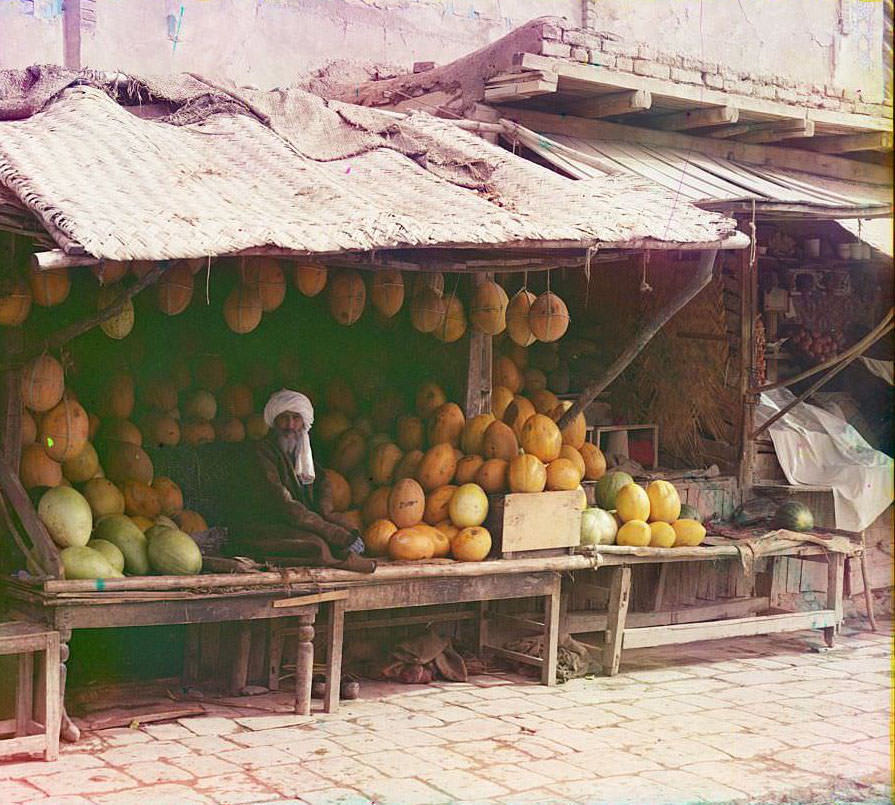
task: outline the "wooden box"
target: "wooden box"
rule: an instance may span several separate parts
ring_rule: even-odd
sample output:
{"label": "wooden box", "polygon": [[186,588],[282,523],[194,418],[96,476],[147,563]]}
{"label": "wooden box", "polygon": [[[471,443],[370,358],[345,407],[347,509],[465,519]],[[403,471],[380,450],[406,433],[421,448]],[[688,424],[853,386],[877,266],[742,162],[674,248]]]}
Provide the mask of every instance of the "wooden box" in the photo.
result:
{"label": "wooden box", "polygon": [[499,556],[515,555],[531,551],[549,551],[553,553],[564,553],[580,544],[581,512],[580,507],[580,493],[576,491],[556,491],[537,493],[519,493],[489,496],[490,506],[486,524],[493,538],[492,554]]}

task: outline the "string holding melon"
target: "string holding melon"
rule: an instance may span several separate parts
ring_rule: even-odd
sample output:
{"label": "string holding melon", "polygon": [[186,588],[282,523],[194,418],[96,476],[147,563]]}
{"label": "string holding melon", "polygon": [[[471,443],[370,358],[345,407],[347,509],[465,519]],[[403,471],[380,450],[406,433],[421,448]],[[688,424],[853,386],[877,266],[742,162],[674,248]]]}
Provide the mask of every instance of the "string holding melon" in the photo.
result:
{"label": "string holding melon", "polygon": [[22,372],[21,383],[21,392],[23,401],[26,407],[38,413],[48,411],[61,401],[64,391],[64,374],[62,366],[56,359],[46,353],[34,359]]}
{"label": "string holding melon", "polygon": [[100,263],[91,267],[92,272],[102,286],[117,283],[126,276],[130,267],[128,263],[122,261],[108,260],[101,260]]}
{"label": "string holding melon", "polygon": [[506,314],[507,333],[512,341],[519,346],[526,347],[534,343],[536,339],[529,324],[529,315],[536,296],[525,288],[521,288],[508,303]]}
{"label": "string holding melon", "polygon": [[357,322],[363,312],[366,300],[366,289],[360,274],[354,269],[341,269],[334,275],[329,285],[328,294],[329,310],[337,322],[346,326],[350,326]]}
{"label": "string holding melon", "polygon": [[376,270],[373,275],[370,292],[372,304],[385,318],[390,318],[397,314],[403,305],[405,293],[404,278],[399,270]]}
{"label": "string holding melon", "polygon": [[158,280],[156,288],[156,296],[159,309],[167,315],[172,316],[182,313],[188,306],[192,298],[194,290],[194,284],[193,273],[187,261],[180,260],[173,263]]}
{"label": "string holding melon", "polygon": [[224,303],[223,311],[225,320],[229,328],[234,332],[241,334],[247,334],[257,328],[261,321],[263,313],[263,306],[257,289],[249,286],[239,285],[230,292]]}
{"label": "string holding melon", "polygon": [[528,319],[532,334],[540,341],[547,342],[557,341],[564,335],[568,328],[570,320],[568,309],[563,300],[551,291],[547,291],[539,296],[532,304]]}
{"label": "string holding melon", "polygon": [[17,327],[24,323],[30,311],[32,303],[32,295],[28,285],[25,281],[19,278],[15,280],[10,290],[0,296],[0,326],[11,327]]}
{"label": "string holding melon", "polygon": [[467,318],[461,300],[455,296],[447,298],[445,314],[442,320],[433,332],[434,336],[443,343],[452,343],[458,340],[465,334],[467,327]]}
{"label": "string holding melon", "polygon": [[433,272],[420,272],[415,275],[412,286],[412,296],[414,297],[425,289],[431,289],[439,296],[443,296],[445,283],[443,273],[438,271]]}
{"label": "string holding melon", "polygon": [[55,268],[51,269],[32,269],[29,279],[34,303],[44,307],[52,307],[60,304],[66,300],[71,288],[71,284],[68,269],[64,268]]}
{"label": "string holding melon", "polygon": [[474,291],[470,305],[470,318],[477,329],[486,334],[496,335],[504,331],[507,325],[506,314],[509,300],[505,291],[498,283],[488,280],[477,286]]}
{"label": "string holding melon", "polygon": [[263,312],[272,312],[281,306],[285,298],[286,292],[286,280],[279,263],[276,259],[269,257],[255,257],[245,259],[240,267],[242,283],[256,289],[260,298]]}
{"label": "string holding melon", "polygon": [[308,297],[312,297],[316,296],[323,291],[327,283],[327,269],[324,265],[310,264],[299,264],[294,267],[293,274],[293,282],[296,288],[304,295]]}
{"label": "string holding melon", "polygon": [[446,313],[446,303],[438,292],[430,287],[424,287],[415,293],[411,302],[411,321],[413,328],[422,333],[432,333],[444,318]]}

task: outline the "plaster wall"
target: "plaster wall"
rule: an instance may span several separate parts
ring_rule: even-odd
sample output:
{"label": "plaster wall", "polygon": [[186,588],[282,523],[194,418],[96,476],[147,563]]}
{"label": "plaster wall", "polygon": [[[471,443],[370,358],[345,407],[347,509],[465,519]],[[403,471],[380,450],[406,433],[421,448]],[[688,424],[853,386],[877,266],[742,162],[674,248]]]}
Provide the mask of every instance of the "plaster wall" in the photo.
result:
{"label": "plaster wall", "polygon": [[[139,72],[194,71],[264,88],[289,84],[295,77],[332,59],[356,59],[407,68],[416,60],[444,63],[489,43],[531,18],[544,15],[564,16],[578,26],[586,15],[595,29],[614,32],[625,40],[645,43],[658,51],[714,61],[740,72],[781,75],[798,82],[861,90],[868,102],[882,97],[883,3],[869,0],[521,0],[95,0],[96,25],[83,32],[82,59],[85,66]],[[0,67],[19,67],[38,62],[61,61],[61,0],[0,0]]]}

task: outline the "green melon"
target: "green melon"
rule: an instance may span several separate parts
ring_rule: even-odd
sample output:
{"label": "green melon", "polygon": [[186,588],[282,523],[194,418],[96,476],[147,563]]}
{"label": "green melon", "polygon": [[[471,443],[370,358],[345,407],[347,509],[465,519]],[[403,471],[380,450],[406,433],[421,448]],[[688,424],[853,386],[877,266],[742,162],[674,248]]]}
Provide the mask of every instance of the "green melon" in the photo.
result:
{"label": "green melon", "polygon": [[810,530],[814,527],[814,519],[813,514],[809,508],[801,503],[792,501],[782,505],[775,511],[774,521],[778,527],[794,531],[802,532]]}
{"label": "green melon", "polygon": [[148,575],[150,568],[147,552],[147,540],[140,528],[129,518],[123,515],[109,515],[98,522],[94,530],[94,539],[106,540],[119,548],[125,559],[124,570],[129,575]]}
{"label": "green melon", "polygon": [[598,507],[608,511],[616,509],[615,501],[618,491],[625,486],[634,483],[633,478],[627,473],[619,471],[612,471],[603,476],[597,483],[595,488],[596,500]]}
{"label": "green melon", "polygon": [[120,549],[114,544],[106,540],[100,539],[93,539],[87,543],[87,547],[97,551],[102,554],[113,568],[120,573],[123,573],[125,562],[124,556]]}
{"label": "green melon", "polygon": [[151,566],[157,573],[165,575],[194,575],[200,573],[202,566],[202,557],[198,545],[188,534],[178,530],[174,530],[159,526],[149,529],[148,555]]}
{"label": "green melon", "polygon": [[83,579],[116,578],[122,577],[122,573],[114,568],[107,560],[104,555],[97,550],[86,546],[70,546],[60,552],[60,558],[64,571],[65,579]]}
{"label": "green melon", "polygon": [[85,546],[89,540],[93,522],[93,517],[89,503],[81,494],[72,488],[60,486],[50,489],[42,496],[38,505],[38,515],[55,543],[63,548],[74,546]]}
{"label": "green melon", "polygon": [[612,514],[607,511],[595,507],[586,509],[582,512],[580,545],[593,545],[614,544],[618,528],[618,524]]}
{"label": "green melon", "polygon": [[704,520],[696,508],[688,504],[682,504],[680,513],[678,519],[690,519],[702,523]]}

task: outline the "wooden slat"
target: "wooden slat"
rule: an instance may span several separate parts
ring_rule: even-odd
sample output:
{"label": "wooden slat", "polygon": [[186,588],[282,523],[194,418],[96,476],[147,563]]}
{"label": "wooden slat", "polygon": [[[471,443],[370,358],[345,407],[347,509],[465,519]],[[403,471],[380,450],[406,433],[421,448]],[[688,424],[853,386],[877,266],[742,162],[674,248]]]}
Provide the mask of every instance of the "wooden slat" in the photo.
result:
{"label": "wooden slat", "polygon": [[624,636],[624,647],[628,649],[693,642],[731,637],[749,636],[810,629],[821,629],[834,626],[837,618],[835,611],[827,609],[809,612],[749,617],[705,623],[667,625],[627,630]]}
{"label": "wooden slat", "polygon": [[739,116],[739,107],[726,105],[724,106],[695,109],[650,120],[651,126],[663,130],[674,131],[737,123]]}
{"label": "wooden slat", "polygon": [[529,79],[526,74],[520,74],[519,80],[511,82],[501,83],[495,86],[485,86],[484,97],[485,102],[497,103],[510,101],[515,102],[542,95],[555,93],[557,89],[557,80],[555,76],[551,78],[546,75],[539,78]]}
{"label": "wooden slat", "polygon": [[616,116],[650,109],[652,105],[652,96],[647,90],[632,90],[619,93],[603,95],[572,103],[564,106],[564,112],[586,118],[596,118]]}
{"label": "wooden slat", "polygon": [[893,135],[889,132],[870,132],[862,134],[815,137],[810,143],[806,143],[804,147],[811,150],[829,154],[838,154],[869,150],[880,151],[893,151]]}
{"label": "wooden slat", "polygon": [[814,122],[810,120],[802,121],[786,121],[762,131],[754,131],[738,136],[737,140],[741,142],[759,144],[773,142],[785,139],[802,138],[810,138],[814,136],[815,126]]}
{"label": "wooden slat", "polygon": [[297,607],[326,602],[346,599],[350,593],[346,590],[335,590],[330,592],[280,599],[272,602],[273,608],[286,608]]}

